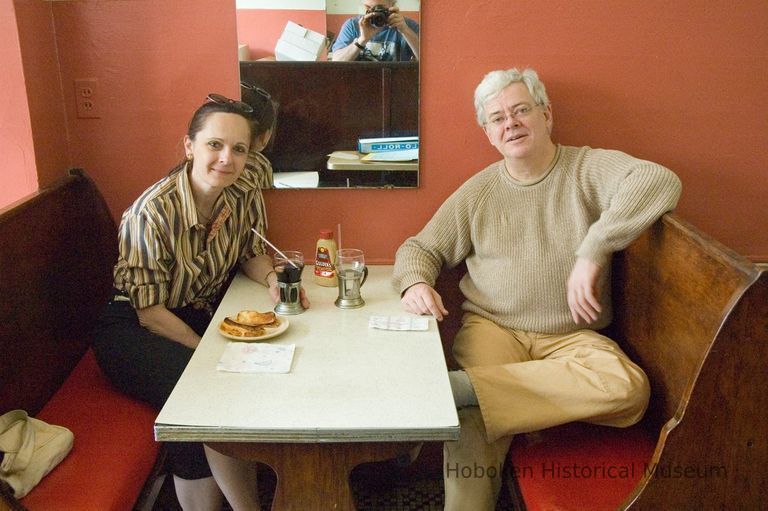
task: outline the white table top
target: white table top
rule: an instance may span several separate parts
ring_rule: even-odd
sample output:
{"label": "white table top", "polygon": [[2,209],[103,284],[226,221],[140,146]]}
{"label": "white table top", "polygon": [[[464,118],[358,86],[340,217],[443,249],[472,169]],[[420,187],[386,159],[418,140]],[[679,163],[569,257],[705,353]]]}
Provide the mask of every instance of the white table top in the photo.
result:
{"label": "white table top", "polygon": [[360,309],[342,310],[333,305],[339,291],[312,283],[312,266],[306,266],[303,275],[303,282],[312,307],[300,315],[284,316],[291,324],[284,334],[265,342],[296,345],[291,372],[286,374],[221,372],[215,368],[228,340],[218,332],[218,325],[223,318],[244,309],[265,311],[273,308],[266,289],[239,273],[233,281],[193,357],[156,420],[155,437],[160,441],[330,442],[456,440],[459,428],[436,321],[429,317],[429,331],[394,331],[369,329],[368,318],[373,315],[390,316],[407,316],[390,281],[392,266],[369,266],[370,276],[360,292],[367,304]]}

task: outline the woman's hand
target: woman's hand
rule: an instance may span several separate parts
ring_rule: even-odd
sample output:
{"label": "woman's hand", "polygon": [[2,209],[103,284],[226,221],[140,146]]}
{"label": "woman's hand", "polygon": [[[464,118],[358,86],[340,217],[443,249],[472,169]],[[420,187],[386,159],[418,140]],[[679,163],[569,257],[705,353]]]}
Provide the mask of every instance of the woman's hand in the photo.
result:
{"label": "woman's hand", "polygon": [[302,306],[307,310],[310,306],[310,302],[306,295],[306,292],[304,287],[302,286],[300,289],[300,299]]}
{"label": "woman's hand", "polygon": [[[260,255],[252,258],[245,262],[242,267],[243,271],[250,279],[260,283],[268,288],[268,291],[273,303],[279,302],[279,289],[277,275],[272,266],[272,259],[267,255]],[[300,300],[304,308],[309,308],[310,304],[303,285],[300,290]]]}
{"label": "woman's hand", "polygon": [[163,303],[136,310],[140,325],[153,333],[179,343],[189,348],[194,349],[198,346],[201,338],[184,321],[167,309]]}

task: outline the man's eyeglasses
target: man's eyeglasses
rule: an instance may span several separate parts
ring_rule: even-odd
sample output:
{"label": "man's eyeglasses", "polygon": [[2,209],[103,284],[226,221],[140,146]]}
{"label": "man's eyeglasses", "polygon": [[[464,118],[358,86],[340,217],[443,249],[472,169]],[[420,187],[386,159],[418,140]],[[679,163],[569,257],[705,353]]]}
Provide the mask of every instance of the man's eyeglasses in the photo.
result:
{"label": "man's eyeglasses", "polygon": [[212,102],[217,104],[224,105],[230,104],[236,108],[244,113],[252,113],[253,109],[250,105],[244,102],[238,100],[234,100],[226,97],[220,94],[210,93],[206,98],[206,102]]}
{"label": "man's eyeglasses", "polygon": [[502,113],[500,112],[493,115],[491,117],[486,123],[498,128],[509,119],[513,118],[518,120],[525,117],[531,113],[535,107],[541,105],[532,105],[524,104],[518,106],[508,114]]}

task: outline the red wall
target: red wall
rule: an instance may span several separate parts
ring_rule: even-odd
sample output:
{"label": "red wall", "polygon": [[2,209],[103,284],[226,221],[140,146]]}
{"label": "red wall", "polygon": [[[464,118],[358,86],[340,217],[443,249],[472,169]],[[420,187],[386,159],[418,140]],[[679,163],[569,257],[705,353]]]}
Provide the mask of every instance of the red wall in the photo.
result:
{"label": "red wall", "polygon": [[[172,166],[183,158],[183,139],[190,116],[210,92],[218,92],[231,97],[240,94],[234,2],[219,2],[214,10],[208,0],[134,0],[129,2],[53,2],[57,41],[61,60],[62,81],[71,139],[73,165],[82,167],[93,176],[118,219],[125,208],[149,185],[165,175]],[[99,79],[101,119],[76,118],[74,98],[74,79],[93,77]]]}
{"label": "red wall", "polygon": [[12,0],[0,0],[0,63],[2,67],[0,74],[0,139],[0,152],[3,158],[3,184],[0,188],[0,209],[9,204],[37,190],[38,186],[36,171],[32,133],[15,12]]}
{"label": "red wall", "polygon": [[269,194],[273,235],[280,243],[306,249],[319,228],[343,222],[345,245],[357,244],[381,259],[391,259],[402,239],[418,231],[448,194],[470,176],[499,157],[475,123],[472,102],[474,88],[488,70],[516,66],[534,66],[547,83],[554,110],[555,140],[568,144],[616,148],[668,165],[683,178],[684,191],[678,210],[681,215],[723,243],[752,258],[768,261],[768,151],[768,116],[764,115],[768,92],[761,77],[768,74],[768,4],[761,0],[707,2],[705,9],[700,2],[643,2],[551,1],[509,2],[497,0],[483,3],[483,10],[468,2],[422,3],[421,123],[422,150],[420,190],[369,191],[274,191]]}
{"label": "red wall", "polygon": [[65,110],[65,98],[63,94],[59,62],[59,55],[54,34],[54,20],[51,2],[27,1],[16,1],[15,5],[19,31],[19,36],[33,140],[38,182],[40,187],[46,186],[59,177],[62,170],[70,167],[70,151]]}
{"label": "red wall", "polygon": [[[471,97],[476,84],[489,69],[531,65],[537,69],[548,86],[553,105],[557,142],[616,148],[666,164],[680,175],[685,186],[678,213],[705,231],[746,256],[768,261],[767,155],[768,119],[764,112],[768,96],[763,77],[768,73],[768,5],[764,0],[690,2],[557,0],[511,2],[491,0],[481,3],[451,1],[422,3],[421,134],[423,145],[419,190],[269,190],[270,236],[283,248],[298,248],[311,253],[319,229],[343,223],[343,244],[364,248],[373,261],[391,261],[402,239],[418,231],[448,194],[474,173],[499,157],[475,123]],[[237,68],[234,5],[197,0],[136,1],[128,2],[53,2],[73,164],[85,167],[96,179],[117,217],[143,189],[161,176],[182,156],[181,141],[188,116],[208,91],[237,94]],[[74,119],[71,80],[81,76],[97,76],[102,82],[104,114],[100,120]]]}

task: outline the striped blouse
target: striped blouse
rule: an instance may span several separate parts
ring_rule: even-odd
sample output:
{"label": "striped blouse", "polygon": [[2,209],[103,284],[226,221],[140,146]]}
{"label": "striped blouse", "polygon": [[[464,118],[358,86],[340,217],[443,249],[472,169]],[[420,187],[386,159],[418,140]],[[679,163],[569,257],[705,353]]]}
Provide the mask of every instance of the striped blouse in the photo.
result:
{"label": "striped blouse", "polygon": [[244,170],[236,182],[224,189],[214,206],[213,221],[208,228],[198,217],[190,185],[187,169],[173,173],[148,188],[123,214],[119,231],[119,256],[113,272],[115,288],[125,293],[134,308],[140,309],[159,304],[171,309],[188,305],[205,306],[218,300],[230,272],[236,265],[265,252],[263,242],[250,230],[253,226],[263,235],[267,227],[266,211],[261,189],[271,181],[271,164],[259,153],[252,153]]}

